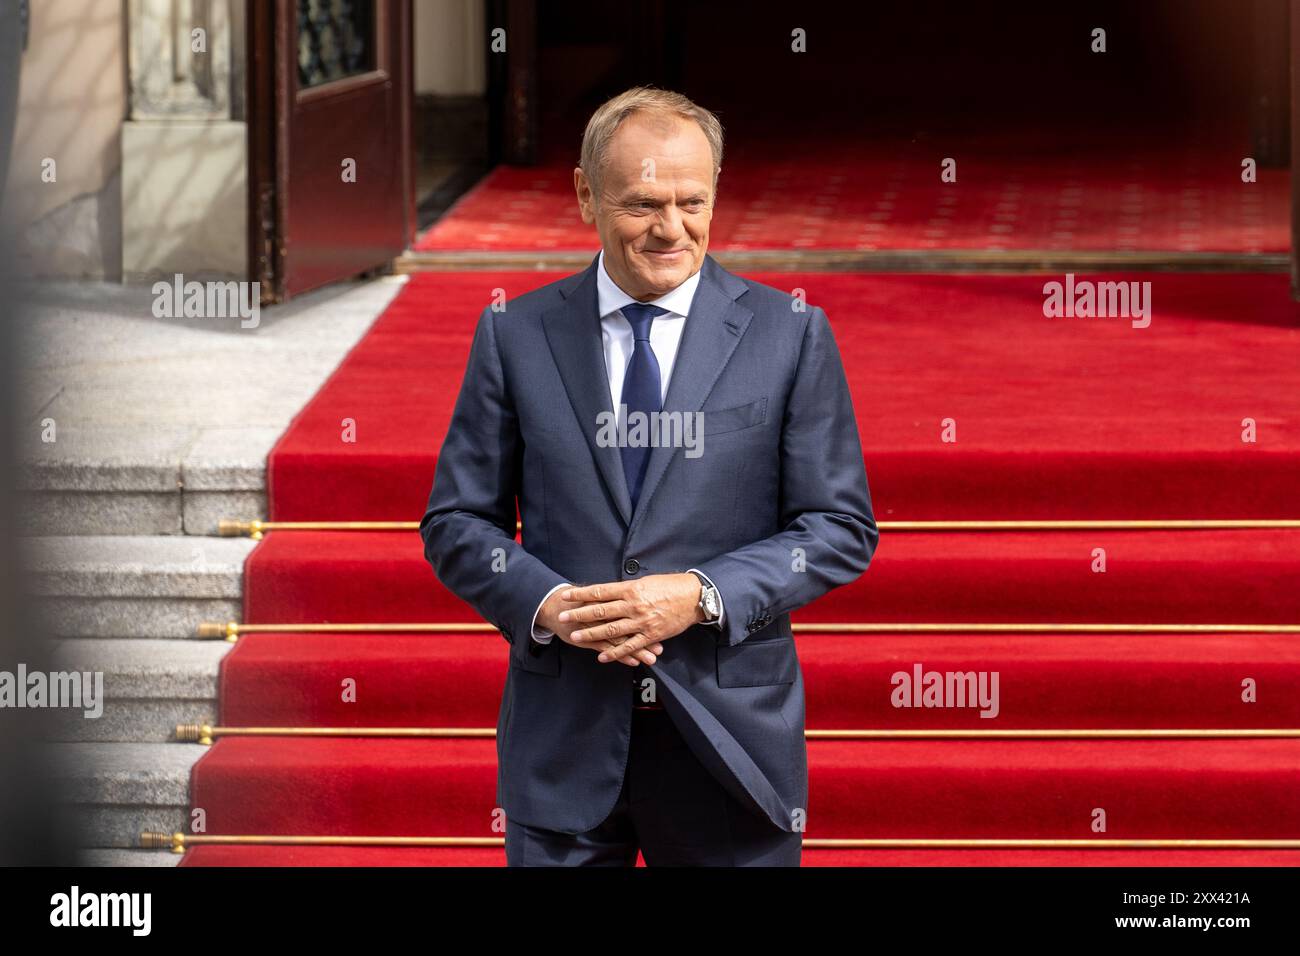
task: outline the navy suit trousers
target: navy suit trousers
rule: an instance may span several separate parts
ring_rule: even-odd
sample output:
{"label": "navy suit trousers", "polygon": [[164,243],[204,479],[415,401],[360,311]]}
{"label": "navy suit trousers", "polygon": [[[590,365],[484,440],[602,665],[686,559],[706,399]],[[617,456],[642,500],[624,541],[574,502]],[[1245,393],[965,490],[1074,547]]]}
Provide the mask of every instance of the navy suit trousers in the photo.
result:
{"label": "navy suit trousers", "polygon": [[731,796],[690,750],[665,710],[633,710],[629,757],[621,791],[610,815],[595,828],[575,835],[507,821],[506,850],[508,866],[634,866],[640,849],[647,866],[800,866],[802,832],[785,832]]}

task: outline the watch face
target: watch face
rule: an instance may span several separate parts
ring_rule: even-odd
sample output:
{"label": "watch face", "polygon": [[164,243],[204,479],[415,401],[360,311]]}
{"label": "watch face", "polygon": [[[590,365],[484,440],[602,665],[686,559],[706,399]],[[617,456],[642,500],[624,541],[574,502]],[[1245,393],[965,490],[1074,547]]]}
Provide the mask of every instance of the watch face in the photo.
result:
{"label": "watch face", "polygon": [[718,617],[718,604],[716,591],[711,588],[705,588],[703,595],[703,603],[705,611],[710,619]]}

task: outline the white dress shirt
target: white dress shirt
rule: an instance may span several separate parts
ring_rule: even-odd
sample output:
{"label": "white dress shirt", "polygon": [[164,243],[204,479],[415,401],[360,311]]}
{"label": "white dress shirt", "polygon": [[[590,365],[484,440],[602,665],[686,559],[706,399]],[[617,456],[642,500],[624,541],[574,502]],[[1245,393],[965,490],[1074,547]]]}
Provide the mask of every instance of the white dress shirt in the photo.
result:
{"label": "white dress shirt", "polygon": [[[596,279],[603,348],[611,399],[610,408],[617,413],[620,408],[624,378],[634,350],[634,334],[630,323],[621,312],[622,306],[638,301],[619,287],[609,275],[604,264],[604,249],[599,254]],[[700,278],[698,270],[678,287],[647,303],[668,310],[655,318],[651,324],[650,343],[660,368],[661,404],[665,401],[682,334]],[[538,626],[534,613],[532,637],[540,643],[549,643],[554,633]],[[538,612],[547,599],[558,590],[572,585],[567,584],[551,589],[538,606]],[[721,629],[723,618],[721,613],[714,625]]]}

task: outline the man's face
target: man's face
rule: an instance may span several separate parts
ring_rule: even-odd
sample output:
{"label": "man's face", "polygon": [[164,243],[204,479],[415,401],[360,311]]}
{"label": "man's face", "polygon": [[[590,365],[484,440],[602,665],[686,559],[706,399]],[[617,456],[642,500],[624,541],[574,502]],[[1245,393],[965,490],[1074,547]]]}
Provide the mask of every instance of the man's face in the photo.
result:
{"label": "man's face", "polygon": [[574,179],[583,221],[595,224],[605,253],[605,267],[619,287],[639,301],[648,301],[671,291],[699,270],[706,252],[714,203],[712,154],[707,138],[696,122],[672,116],[638,113],[626,118],[612,138],[605,164],[599,175],[599,195],[594,194],[584,170],[575,167]]}

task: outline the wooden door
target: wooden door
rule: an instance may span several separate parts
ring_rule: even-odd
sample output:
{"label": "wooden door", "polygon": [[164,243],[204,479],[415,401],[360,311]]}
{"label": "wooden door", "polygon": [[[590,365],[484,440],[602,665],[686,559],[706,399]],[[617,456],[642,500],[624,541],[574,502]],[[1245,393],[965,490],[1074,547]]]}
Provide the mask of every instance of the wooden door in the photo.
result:
{"label": "wooden door", "polygon": [[413,161],[411,135],[413,86],[411,0],[275,0],[248,5],[248,118],[250,153],[250,254],[252,278],[261,281],[263,301],[278,301],[331,282],[382,267],[406,250],[415,233]]}

